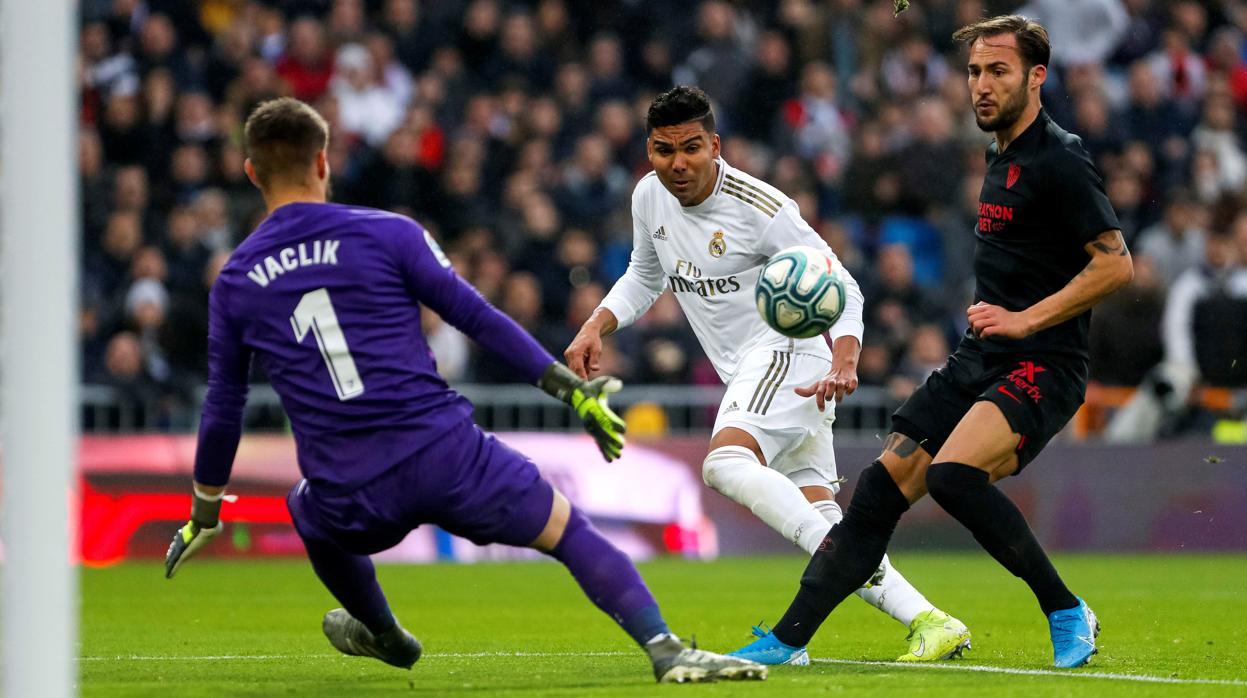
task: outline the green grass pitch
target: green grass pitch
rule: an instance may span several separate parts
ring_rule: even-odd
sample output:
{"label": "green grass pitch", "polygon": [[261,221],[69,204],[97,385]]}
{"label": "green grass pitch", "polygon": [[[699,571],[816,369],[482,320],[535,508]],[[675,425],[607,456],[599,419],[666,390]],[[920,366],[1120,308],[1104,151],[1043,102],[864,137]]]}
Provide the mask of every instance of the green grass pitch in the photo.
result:
{"label": "green grass pitch", "polygon": [[[319,631],[321,614],[336,605],[303,560],[225,562],[194,559],[170,582],[157,561],[83,571],[80,688],[86,696],[408,695],[545,696],[823,696],[837,693],[877,696],[1247,695],[1247,556],[1060,556],[1055,561],[1074,590],[1087,598],[1102,620],[1101,652],[1087,669],[1071,672],[1053,671],[1046,625],[1026,587],[982,554],[901,554],[896,564],[935,603],[964,620],[972,629],[974,648],[964,660],[917,667],[872,662],[892,660],[904,650],[904,628],[853,597],[837,609],[810,647],[814,666],[772,668],[768,681],[700,686],[655,686],[647,663],[622,632],[587,602],[562,568],[550,563],[408,566],[381,566],[378,573],[398,616],[424,643],[425,655],[410,673],[374,661],[337,655]],[[751,623],[778,618],[793,593],[804,562],[790,556],[697,562],[665,559],[640,566],[674,630],[708,649],[727,651],[745,643]]]}

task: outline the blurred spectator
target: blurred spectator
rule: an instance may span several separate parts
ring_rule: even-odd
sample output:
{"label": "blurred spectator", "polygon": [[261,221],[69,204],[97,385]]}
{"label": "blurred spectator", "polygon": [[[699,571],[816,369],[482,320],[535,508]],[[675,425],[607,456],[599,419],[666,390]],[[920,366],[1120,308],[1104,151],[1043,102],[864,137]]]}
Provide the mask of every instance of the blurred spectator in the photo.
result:
{"label": "blurred spectator", "polygon": [[134,94],[115,94],[107,101],[100,130],[105,156],[109,162],[119,164],[141,163],[146,157],[147,132],[141,117],[139,101]]}
{"label": "blurred spectator", "polygon": [[82,208],[84,240],[83,252],[97,246],[109,213],[109,201],[110,187],[107,176],[103,151],[98,132],[93,129],[85,127],[79,131],[78,144],[78,160],[79,190]]}
{"label": "blurred spectator", "polygon": [[482,78],[493,85],[507,80],[523,86],[525,90],[532,90],[548,85],[553,73],[552,61],[539,50],[536,32],[532,16],[523,12],[513,12],[502,22],[497,52],[482,67]]}
{"label": "blurred spectator", "polygon": [[1077,65],[1103,63],[1113,52],[1129,27],[1130,19],[1121,0],[1030,0],[1016,12],[1038,20],[1044,25],[1052,39],[1052,64],[1059,69]]}
{"label": "blurred spectator", "polygon": [[740,133],[746,137],[758,141],[765,141],[771,136],[780,107],[794,91],[794,73],[790,48],[783,35],[775,31],[767,31],[760,36],[755,51],[755,61],[734,110],[739,120],[738,124]]}
{"label": "blurred spectator", "polygon": [[[1240,256],[1239,246],[1233,234],[1218,234],[1207,238],[1205,263],[1181,274],[1172,286],[1165,308],[1163,321],[1166,364],[1184,376],[1199,376],[1203,381],[1216,385],[1238,386],[1247,382],[1247,363],[1241,360],[1247,353],[1247,269]],[[1234,226],[1247,238],[1247,216],[1241,216]],[[1190,381],[1185,386],[1189,391]]]}
{"label": "blurred spectator", "polygon": [[1158,158],[1162,162],[1183,161],[1190,149],[1183,140],[1194,124],[1187,113],[1167,98],[1157,75],[1146,62],[1140,61],[1131,65],[1129,72],[1129,99],[1125,115],[1125,123],[1132,139],[1152,144]]}
{"label": "blurred spectator", "polygon": [[1087,151],[1097,162],[1102,162],[1103,155],[1119,153],[1123,147],[1124,135],[1120,123],[1111,112],[1111,108],[1106,96],[1098,92],[1087,92],[1078,97],[1074,105],[1074,117],[1071,130],[1080,136]]}
{"label": "blurred spectator", "polygon": [[1123,237],[1128,245],[1132,245],[1141,229],[1147,223],[1142,184],[1138,175],[1132,171],[1123,169],[1108,173],[1105,190],[1118,218]]}
{"label": "blurred spectator", "polygon": [[742,85],[741,77],[749,72],[750,58],[747,48],[751,39],[752,28],[733,5],[723,0],[703,0],[698,8],[695,44],[685,61],[676,67],[673,75],[674,83],[696,85],[704,89],[716,104],[735,104]]}
{"label": "blurred spectator", "polygon": [[905,353],[892,377],[888,382],[889,391],[894,399],[905,399],[936,370],[944,366],[950,353],[948,342],[944,332],[939,326],[931,324],[921,324],[915,328],[906,348]]}
{"label": "blurred spectator", "polygon": [[806,65],[802,71],[799,86],[799,94],[785,103],[782,108],[783,139],[789,141],[796,155],[812,162],[820,178],[825,181],[839,180],[849,156],[851,144],[849,126],[837,104],[837,93],[834,73],[827,64],[817,62]]}
{"label": "blurred spectator", "polygon": [[501,10],[496,0],[473,0],[467,7],[464,13],[457,46],[468,69],[475,75],[482,75],[485,64],[494,56],[497,44],[501,21]]}
{"label": "blurred spectator", "polygon": [[961,183],[961,173],[958,167],[960,150],[953,138],[952,122],[948,107],[939,99],[921,99],[916,106],[914,116],[914,140],[898,154],[903,200],[912,215],[921,215],[953,205],[957,199]]}
{"label": "blurred spectator", "polygon": [[921,35],[913,34],[906,38],[885,55],[881,68],[881,74],[885,89],[892,98],[903,100],[915,98],[938,90],[948,73],[948,68],[943,57],[935,52],[929,41]]}
{"label": "blurred spectator", "polygon": [[1150,68],[1158,77],[1162,91],[1170,99],[1187,106],[1197,103],[1204,95],[1206,84],[1206,66],[1201,57],[1192,50],[1189,37],[1179,30],[1171,29],[1163,32],[1161,48],[1147,59]]}
{"label": "blurred spectator", "polygon": [[577,143],[574,157],[563,173],[562,184],[556,195],[556,199],[571,224],[584,227],[593,227],[599,224],[603,218],[622,203],[630,192],[633,184],[628,172],[614,163],[609,142],[600,135],[592,134],[581,137]]}
{"label": "blurred spectator", "polygon": [[330,82],[330,90],[337,102],[339,123],[343,132],[341,136],[360,136],[372,147],[380,146],[403,119],[409,85],[402,82],[401,76],[395,78],[397,85],[384,84],[378,80],[379,74],[386,67],[375,65],[372,53],[361,44],[351,43],[338,48],[335,60],[333,77]]}
{"label": "blurred spectator", "polygon": [[385,0],[381,24],[394,43],[396,56],[411,73],[418,74],[426,68],[437,40],[433,24],[422,11],[421,3],[416,0]]}
{"label": "blurred spectator", "polygon": [[99,251],[88,254],[83,280],[83,288],[103,298],[109,298],[117,292],[128,275],[132,258],[141,245],[143,238],[137,213],[118,210],[109,217]]}
{"label": "blurred spectator", "polygon": [[1160,323],[1165,303],[1165,285],[1150,257],[1135,255],[1134,260],[1134,277],[1131,283],[1103,300],[1092,313],[1090,335],[1090,379],[1103,384],[1117,386],[1136,386],[1163,357]]}
{"label": "blurred spectator", "polygon": [[1110,58],[1110,63],[1117,65],[1128,65],[1143,57],[1159,44],[1159,35],[1164,21],[1159,0],[1124,0],[1123,5],[1127,13],[1126,23],[1116,49]]}
{"label": "blurred spectator", "polygon": [[188,206],[178,206],[171,210],[166,227],[167,233],[164,249],[164,255],[168,265],[168,280],[170,289],[176,292],[187,292],[195,290],[200,286],[203,273],[211,252],[201,239],[201,230],[195,215]]}
{"label": "blurred spectator", "polygon": [[862,216],[868,222],[875,222],[898,205],[902,194],[900,174],[897,159],[886,150],[883,125],[874,121],[868,121],[861,126],[856,135],[853,155],[844,177],[844,202],[848,211]]}
{"label": "blurred spectator", "polygon": [[895,355],[899,355],[909,341],[915,326],[920,323],[938,322],[943,319],[939,304],[917,285],[913,275],[913,260],[907,247],[902,244],[889,244],[880,249],[877,256],[874,276],[863,280],[865,286],[864,293],[866,300],[865,323],[883,333],[883,338]]}
{"label": "blurred spectator", "polygon": [[1204,260],[1205,232],[1199,226],[1198,204],[1187,190],[1175,190],[1166,197],[1166,203],[1162,220],[1142,232],[1135,247],[1137,261],[1139,256],[1146,256],[1150,267],[1155,269],[1159,287],[1167,288],[1185,271],[1198,265]]}
{"label": "blurred spectator", "polygon": [[1203,118],[1191,134],[1191,141],[1195,151],[1211,154],[1216,164],[1216,179],[1218,191],[1224,193],[1241,192],[1247,180],[1247,158],[1240,144],[1237,129],[1235,105],[1228,96],[1210,95],[1204,105]]}
{"label": "blurred spectator", "polygon": [[625,71],[624,50],[619,38],[613,34],[600,34],[591,41],[588,48],[588,68],[590,79],[590,99],[596,104],[609,100],[628,99],[632,93],[632,84]]}
{"label": "blurred spectator", "polygon": [[277,75],[287,84],[293,96],[304,101],[314,101],[326,91],[334,70],[329,54],[323,24],[311,17],[301,17],[291,23],[289,35],[289,42],[275,66]]}
{"label": "blurred spectator", "polygon": [[136,280],[126,292],[124,306],[127,327],[135,333],[139,340],[143,356],[145,374],[164,386],[172,379],[172,369],[161,342],[164,337],[169,303],[168,293],[161,282],[156,278],[144,277]]}
{"label": "blurred spectator", "polygon": [[119,393],[119,403],[130,410],[138,411],[144,417],[151,406],[161,398],[163,391],[161,384],[147,372],[142,346],[138,337],[132,332],[121,332],[110,338],[105,352],[104,363],[99,374],[93,377],[91,381],[111,387]]}
{"label": "blurred spectator", "polygon": [[362,41],[366,28],[366,22],[364,4],[363,0],[333,0],[331,9],[325,21],[329,42],[334,45],[340,45],[348,43]]}
{"label": "blurred spectator", "polygon": [[1224,27],[1213,33],[1208,54],[1209,68],[1227,81],[1231,96],[1240,109],[1247,109],[1247,63],[1244,59],[1244,45],[1243,34],[1239,29],[1232,27]]}
{"label": "blurred spectator", "polygon": [[637,349],[634,380],[649,383],[678,384],[691,382],[693,365],[706,360],[700,346],[691,332],[674,295],[668,291],[661,294],[641,321],[637,323],[634,330]]}
{"label": "blurred spectator", "polygon": [[96,101],[108,102],[115,95],[131,95],[138,91],[138,73],[134,58],[127,52],[113,52],[112,38],[105,24],[97,22],[85,24],[80,34],[79,50],[83,69],[84,104],[94,108]]}
{"label": "blurred spectator", "polygon": [[139,33],[136,56],[140,74],[147,74],[158,68],[167,69],[180,87],[189,87],[193,82],[192,68],[187,58],[187,52],[179,49],[177,31],[167,14],[157,13],[148,16],[142,23]]}
{"label": "blurred spectator", "polygon": [[975,252],[979,197],[982,185],[982,177],[975,175],[966,175],[961,179],[958,203],[944,210],[935,222],[941,239],[944,301],[944,307],[958,309],[967,305],[973,293],[974,276],[973,265]]}
{"label": "blurred spectator", "polygon": [[208,188],[198,193],[190,202],[200,233],[200,238],[209,249],[217,251],[230,249],[242,239],[238,234],[236,224],[231,218],[227,198],[220,189]]}

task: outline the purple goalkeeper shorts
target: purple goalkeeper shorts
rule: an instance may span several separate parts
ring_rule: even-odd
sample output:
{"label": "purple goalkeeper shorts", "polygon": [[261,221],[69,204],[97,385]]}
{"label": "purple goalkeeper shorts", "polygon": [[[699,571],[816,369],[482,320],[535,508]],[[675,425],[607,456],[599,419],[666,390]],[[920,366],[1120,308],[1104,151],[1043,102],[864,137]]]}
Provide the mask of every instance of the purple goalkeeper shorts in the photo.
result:
{"label": "purple goalkeeper shorts", "polygon": [[468,420],[449,430],[440,441],[352,492],[320,492],[305,479],[293,486],[286,502],[301,538],[331,541],[352,554],[373,554],[394,546],[419,525],[429,523],[478,544],[498,543],[515,546],[528,546],[538,537],[549,519],[554,491],[527,457],[485,433]]}

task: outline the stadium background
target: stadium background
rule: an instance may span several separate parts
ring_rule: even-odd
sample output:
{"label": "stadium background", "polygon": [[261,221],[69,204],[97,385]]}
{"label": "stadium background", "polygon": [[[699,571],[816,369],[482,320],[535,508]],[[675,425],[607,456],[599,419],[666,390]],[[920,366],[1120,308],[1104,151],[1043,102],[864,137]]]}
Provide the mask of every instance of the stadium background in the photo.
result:
{"label": "stadium background", "polygon": [[[1047,543],[1066,549],[1247,549],[1244,409],[1247,405],[1247,173],[1243,111],[1247,106],[1247,13],[1241,3],[1188,0],[1036,0],[1032,3],[923,0],[894,20],[890,0],[742,2],[411,0],[82,0],[80,33],[81,327],[84,523],[118,519],[122,553],[160,554],[168,522],[184,517],[188,445],[204,386],[207,288],[229,252],[263,218],[263,202],[242,173],[241,124],[257,102],[286,93],[311,102],[330,121],[334,200],[410,213],[436,234],[460,273],[558,355],[625,266],[631,245],[630,192],[647,167],[641,116],[654,94],[676,83],[698,84],[714,98],[725,159],[787,192],[861,282],[868,303],[860,372],[863,388],[840,408],[841,471],[852,482],[886,430],[888,413],[946,356],[961,330],[972,290],[970,263],[986,136],[975,127],[952,30],[980,16],[1019,9],[1046,22],[1054,37],[1053,68],[1042,99],[1057,122],[1082,136],[1102,172],[1136,262],[1135,281],[1096,309],[1088,406],[1031,473],[1011,486]],[[685,469],[676,487],[701,488],[696,472],[721,387],[669,293],[636,326],[608,339],[602,367],[629,383],[622,397],[638,446]],[[508,385],[510,370],[430,314],[425,326],[444,376],[477,403],[480,423],[497,430],[558,432],[573,427],[565,410],[529,387]],[[652,550],[738,552],[786,549],[743,511],[702,488],[701,504],[725,545],[708,545],[697,515],[678,526],[631,526]],[[238,484],[272,505],[234,536],[233,551],[300,552],[281,524],[280,493],[294,478],[284,435],[249,441],[268,458]],[[973,545],[928,503],[902,531],[901,543]],[[285,429],[276,396],[258,387],[246,418],[254,433]],[[550,433],[544,449],[575,449],[580,437]],[[638,512],[593,512],[623,522],[645,521]],[[447,541],[433,541],[432,555],[456,556]]]}

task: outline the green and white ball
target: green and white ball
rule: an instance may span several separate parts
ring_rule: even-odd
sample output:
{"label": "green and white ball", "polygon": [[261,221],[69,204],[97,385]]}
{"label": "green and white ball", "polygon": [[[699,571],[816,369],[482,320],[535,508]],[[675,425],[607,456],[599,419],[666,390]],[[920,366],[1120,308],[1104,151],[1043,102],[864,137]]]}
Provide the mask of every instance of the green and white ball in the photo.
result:
{"label": "green and white ball", "polygon": [[795,246],[779,251],[762,267],[756,288],[756,303],[759,312],[768,325],[783,335],[796,338],[807,338],[817,336],[825,332],[838,320],[844,309],[845,301],[844,273],[841,265],[819,249],[808,246]]}

